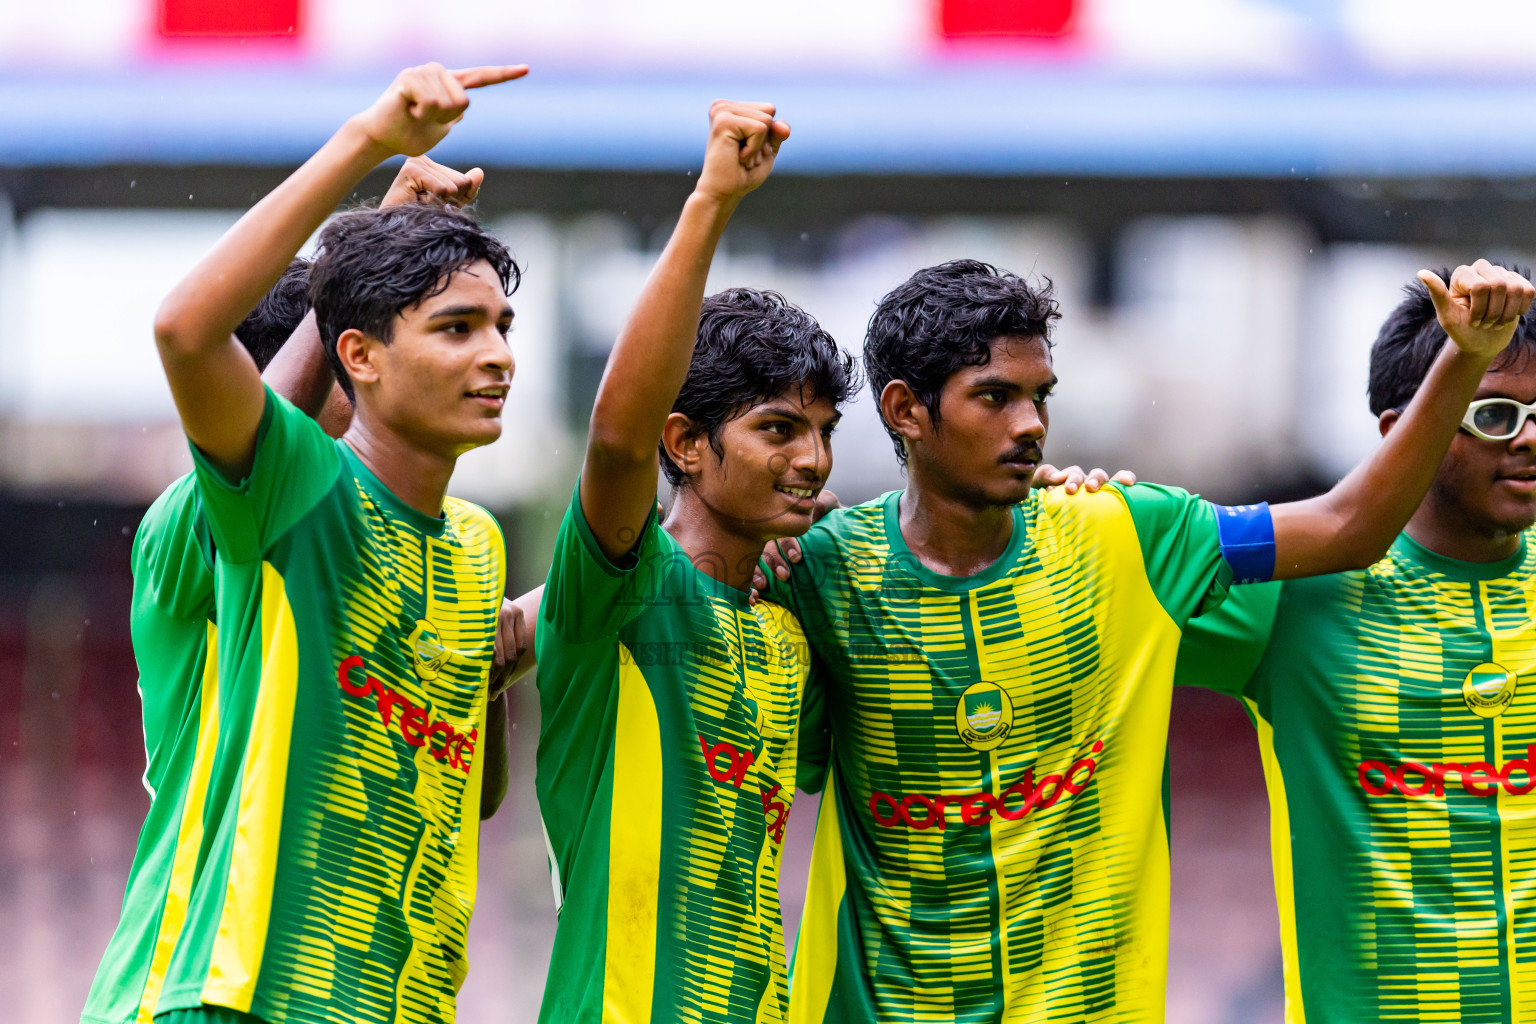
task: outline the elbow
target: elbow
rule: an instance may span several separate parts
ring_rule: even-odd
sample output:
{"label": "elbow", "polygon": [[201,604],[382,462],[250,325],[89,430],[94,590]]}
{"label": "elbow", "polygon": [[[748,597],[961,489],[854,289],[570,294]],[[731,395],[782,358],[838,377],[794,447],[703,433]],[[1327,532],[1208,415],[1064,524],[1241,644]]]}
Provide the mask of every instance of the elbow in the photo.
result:
{"label": "elbow", "polygon": [[164,355],[184,355],[191,351],[192,346],[191,339],[194,333],[189,328],[186,315],[175,295],[166,298],[157,310],[153,325],[154,335],[157,346]]}

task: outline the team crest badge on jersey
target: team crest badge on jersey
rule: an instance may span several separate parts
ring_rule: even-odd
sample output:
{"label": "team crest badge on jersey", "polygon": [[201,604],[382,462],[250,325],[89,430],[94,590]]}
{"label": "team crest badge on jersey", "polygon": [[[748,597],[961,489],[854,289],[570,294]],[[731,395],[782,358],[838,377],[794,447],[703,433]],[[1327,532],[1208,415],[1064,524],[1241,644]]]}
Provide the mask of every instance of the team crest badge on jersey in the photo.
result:
{"label": "team crest badge on jersey", "polygon": [[1510,705],[1515,695],[1518,684],[1518,675],[1498,663],[1483,663],[1473,668],[1465,678],[1462,688],[1462,695],[1466,705],[1474,714],[1486,718],[1492,718],[1501,715]]}
{"label": "team crest badge on jersey", "polygon": [[425,619],[420,619],[407,640],[416,673],[421,680],[435,680],[452,657],[452,652],[443,645],[435,627]]}
{"label": "team crest badge on jersey", "polygon": [[961,695],[956,710],[956,724],[960,739],[973,749],[983,751],[995,749],[1007,738],[1013,728],[1014,714],[1011,702],[1006,692],[995,684],[983,681],[972,685]]}

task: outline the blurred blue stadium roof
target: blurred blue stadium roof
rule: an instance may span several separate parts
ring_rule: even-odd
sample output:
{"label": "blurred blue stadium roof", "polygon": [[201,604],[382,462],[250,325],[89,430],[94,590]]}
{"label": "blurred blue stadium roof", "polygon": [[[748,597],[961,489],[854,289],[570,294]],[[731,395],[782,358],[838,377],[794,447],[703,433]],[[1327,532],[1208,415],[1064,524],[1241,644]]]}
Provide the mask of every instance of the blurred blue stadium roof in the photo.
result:
{"label": "blurred blue stadium roof", "polygon": [[[774,100],[795,131],[781,162],[781,172],[904,174],[1200,176],[1520,176],[1536,174],[1536,82],[1332,80],[1328,81],[1140,78],[1080,72],[970,66],[879,76],[645,78],[552,72],[476,94],[469,115],[439,151],[444,159],[537,169],[684,170],[698,165],[707,102],[722,95]],[[291,165],[307,157],[343,119],[371,102],[387,78],[319,78],[311,71],[203,67],[131,70],[80,79],[0,74],[0,164],[16,166],[142,163]]]}

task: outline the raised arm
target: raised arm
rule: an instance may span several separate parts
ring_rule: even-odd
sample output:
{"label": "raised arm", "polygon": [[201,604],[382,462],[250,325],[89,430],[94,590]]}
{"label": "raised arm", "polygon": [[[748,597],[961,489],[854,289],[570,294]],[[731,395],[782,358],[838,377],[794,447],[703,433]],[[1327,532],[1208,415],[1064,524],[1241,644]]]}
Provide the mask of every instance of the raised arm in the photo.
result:
{"label": "raised arm", "polygon": [[[324,348],[314,313],[311,309],[275,356],[262,376],[270,387],[313,418],[320,418],[334,392],[334,373]],[[406,160],[380,203],[380,208],[414,202],[439,202],[460,208],[475,201],[485,175],[478,167],[462,173],[421,154]]]}
{"label": "raised arm", "polygon": [[594,404],[580,486],[581,510],[605,556],[618,561],[633,549],[656,500],[659,441],[690,364],[708,272],[718,240],[740,200],[766,178],[789,127],[776,119],[773,104],[718,101],[711,106],[710,134],[702,173],[611,354]]}
{"label": "raised arm", "polygon": [[1402,417],[1371,455],[1324,496],[1274,507],[1275,578],[1293,578],[1367,567],[1383,557],[1424,497],[1484,373],[1495,356],[1509,343],[1520,316],[1530,307],[1535,289],[1520,274],[1481,261],[1456,269],[1449,286],[1428,270],[1418,274],[1430,290],[1440,323],[1450,338]]}
{"label": "raised arm", "polygon": [[368,110],[350,119],[323,147],[282,184],[247,212],[164,300],[155,319],[155,338],[182,424],[189,438],[221,469],[237,477],[248,471],[264,406],[264,392],[255,365],[232,335],[236,326],[278,279],[298,250],[364,175],[383,159],[394,154],[421,155],[442,139],[468,106],[467,90],[525,75],[525,66],[487,67],[451,72],[436,64],[405,70]]}

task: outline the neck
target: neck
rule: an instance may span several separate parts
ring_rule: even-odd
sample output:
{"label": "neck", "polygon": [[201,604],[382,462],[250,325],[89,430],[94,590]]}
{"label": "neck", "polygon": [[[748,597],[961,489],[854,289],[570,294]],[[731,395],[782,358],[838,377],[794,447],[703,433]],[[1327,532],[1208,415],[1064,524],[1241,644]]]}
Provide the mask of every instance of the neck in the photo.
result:
{"label": "neck", "polygon": [[421,448],[377,421],[360,404],[343,439],[377,478],[403,503],[424,515],[435,518],[441,515],[448,484],[457,458]]}
{"label": "neck", "polygon": [[1470,522],[1466,516],[1440,502],[1433,488],[1404,529],[1408,536],[1425,548],[1441,556],[1467,562],[1480,563],[1496,562],[1511,557],[1519,550],[1521,531],[1509,531]]}
{"label": "neck", "polygon": [[899,523],[903,539],[908,547],[924,566],[942,575],[958,577],[974,576],[992,566],[1007,548],[1012,537],[1013,511],[1010,505],[980,504],[943,491],[923,482],[921,474],[910,474],[908,485],[900,500]]}
{"label": "neck", "polygon": [[663,526],[683,549],[698,570],[708,576],[738,590],[746,591],[750,586],[753,573],[762,554],[764,543],[760,536],[741,532],[702,502],[690,487],[677,488],[672,507]]}

